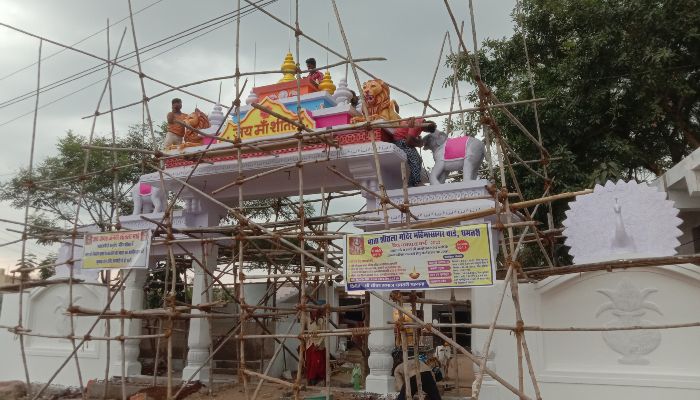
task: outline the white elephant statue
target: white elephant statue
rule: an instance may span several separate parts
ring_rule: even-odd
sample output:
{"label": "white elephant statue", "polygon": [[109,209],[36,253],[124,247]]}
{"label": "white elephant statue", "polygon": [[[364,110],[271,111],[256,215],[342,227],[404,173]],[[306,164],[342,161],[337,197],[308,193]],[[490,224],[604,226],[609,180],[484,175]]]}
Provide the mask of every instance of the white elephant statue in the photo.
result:
{"label": "white elephant statue", "polygon": [[423,148],[432,151],[435,164],[430,174],[430,185],[444,184],[449,172],[463,170],[463,181],[476,180],[478,171],[485,155],[485,146],[481,141],[473,137],[465,136],[452,138],[448,138],[447,134],[438,130],[436,130],[423,138]]}
{"label": "white elephant statue", "polygon": [[138,182],[132,190],[133,206],[134,204],[132,215],[161,212],[164,212],[165,196],[164,192],[159,186]]}

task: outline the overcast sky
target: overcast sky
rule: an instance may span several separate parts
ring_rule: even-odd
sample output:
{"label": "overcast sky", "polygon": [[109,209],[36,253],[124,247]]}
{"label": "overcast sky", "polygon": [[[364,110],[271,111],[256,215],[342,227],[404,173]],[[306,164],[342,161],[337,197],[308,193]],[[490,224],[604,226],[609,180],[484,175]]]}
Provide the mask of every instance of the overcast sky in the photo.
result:
{"label": "overcast sky", "polygon": [[[421,98],[426,97],[445,31],[455,34],[446,9],[441,0],[338,0],[339,10],[354,58],[385,57],[387,61],[366,63],[364,67],[393,84]],[[3,0],[0,22],[60,42],[103,57],[107,54],[105,27],[109,18],[112,54],[116,51],[122,32],[128,25],[128,1],[69,0],[57,1],[23,0]],[[24,101],[9,101],[36,90],[37,66],[39,40],[0,26],[0,123],[3,141],[0,151],[0,180],[6,180],[28,163],[35,97],[29,94]],[[236,24],[234,19],[219,18],[190,35],[144,52],[141,57],[145,74],[175,85],[233,73],[235,69]],[[85,135],[89,133],[91,120],[81,118],[94,112],[107,72],[100,70],[40,94],[35,157],[38,161],[55,152],[56,139],[70,129]],[[140,48],[236,10],[236,1],[133,0],[138,44]],[[240,52],[240,71],[279,69],[287,49],[295,49],[294,37],[288,29],[261,12],[245,8],[241,21]],[[345,52],[331,2],[318,0],[299,1],[301,30],[340,53]],[[48,85],[102,64],[99,60],[44,42],[40,84]],[[515,0],[474,0],[478,40],[510,36],[514,30],[511,13]],[[141,99],[138,77],[133,73],[117,69],[113,78],[115,107]],[[449,72],[442,61],[431,97],[441,111],[449,110],[451,89],[441,87]],[[125,133],[129,125],[143,121],[142,108],[138,105],[115,113],[118,134]],[[301,40],[301,58],[315,57],[320,65],[340,60],[306,39]],[[285,21],[293,20],[293,0],[265,0],[266,9]],[[174,93],[150,101],[154,122],[159,123],[164,120]],[[391,93],[400,106],[402,116],[420,115],[423,107],[401,93]],[[13,264],[20,256],[20,245],[0,247],[0,268]],[[458,21],[466,20],[465,31],[471,32],[467,0],[450,1]],[[213,82],[189,88],[203,97],[217,100],[220,83]],[[177,93],[184,101],[184,110],[189,112],[196,106],[209,113],[211,104],[183,93]],[[229,104],[234,97],[234,82],[223,80],[222,103]],[[12,225],[0,224],[0,243],[17,239],[19,235],[5,231]],[[23,220],[23,213],[2,207],[0,218]],[[128,29],[120,54],[132,53],[135,45]],[[106,135],[109,131],[109,118],[104,117],[97,120],[96,133]],[[272,83],[280,79],[276,74],[256,77],[256,85]],[[166,89],[163,85],[147,81],[146,92],[152,94]],[[335,82],[345,75],[345,67],[337,67],[330,70]],[[41,257],[50,250],[32,246],[32,251]],[[125,66],[134,67],[135,59],[124,61]],[[464,40],[471,49],[471,34]],[[453,34],[452,46],[458,45]]]}

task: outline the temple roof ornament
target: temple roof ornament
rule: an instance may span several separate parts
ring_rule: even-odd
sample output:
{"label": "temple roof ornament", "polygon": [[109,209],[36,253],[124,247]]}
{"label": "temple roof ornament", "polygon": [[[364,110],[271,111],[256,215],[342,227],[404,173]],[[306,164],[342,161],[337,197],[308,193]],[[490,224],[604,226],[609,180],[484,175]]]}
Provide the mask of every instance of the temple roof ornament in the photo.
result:
{"label": "temple roof ornament", "polygon": [[336,87],[332,79],[329,71],[327,70],[324,75],[323,79],[318,86],[319,90],[324,90],[328,92],[329,94],[333,95],[336,89]]}
{"label": "temple roof ornament", "polygon": [[658,191],[645,183],[627,182],[621,180],[616,183],[609,181],[604,186],[596,185],[592,193],[577,197],[575,201],[569,204],[570,208],[566,213],[567,218],[563,223],[564,229],[563,234],[566,238],[565,244],[570,247],[569,252],[577,264],[609,261],[619,259],[671,256],[676,254],[676,249],[680,244],[678,238],[682,233],[678,228],[682,221],[677,215],[679,211],[674,206],[672,201],[666,200],[666,193]]}
{"label": "temple roof ornament", "polygon": [[251,91],[244,102],[248,105],[254,104],[252,103],[257,103],[259,99],[257,95],[254,91],[251,90]]}
{"label": "temple roof ornament", "polygon": [[222,111],[222,107],[220,104],[216,104],[213,108],[212,112],[208,116],[211,126],[213,126],[217,127],[222,124],[225,118],[223,113]]}
{"label": "temple roof ornament", "polygon": [[291,52],[288,52],[281,67],[283,74],[283,78],[278,81],[280,83],[284,82],[288,82],[296,80],[295,74],[297,68],[296,63]]}
{"label": "temple roof ornament", "polygon": [[352,92],[348,88],[346,79],[343,78],[339,81],[337,89],[333,92],[333,98],[336,100],[337,104],[349,104],[350,100],[352,97]]}

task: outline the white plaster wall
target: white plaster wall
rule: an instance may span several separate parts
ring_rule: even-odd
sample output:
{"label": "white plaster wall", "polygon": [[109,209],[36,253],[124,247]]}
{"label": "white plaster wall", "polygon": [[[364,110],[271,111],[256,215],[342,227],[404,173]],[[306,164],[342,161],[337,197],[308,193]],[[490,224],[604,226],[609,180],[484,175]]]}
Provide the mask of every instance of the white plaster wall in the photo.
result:
{"label": "white plaster wall", "polygon": [[[700,398],[700,328],[658,330],[661,337],[657,348],[641,358],[649,363],[634,365],[620,363],[622,356],[609,347],[600,332],[527,332],[526,337],[535,365],[535,370],[544,398],[566,398],[572,400],[599,398],[644,400],[661,398],[679,400]],[[700,274],[694,266],[677,266],[633,269],[625,271],[590,273],[551,278],[537,284],[520,284],[521,299],[525,324],[552,327],[601,327],[617,319],[610,308],[595,316],[610,300],[598,290],[618,290],[620,282],[629,282],[641,292],[645,289],[657,289],[644,300],[662,313],[643,307],[645,323],[657,325],[700,321]],[[515,338],[509,331],[498,331],[492,347],[495,354],[491,367],[510,382],[517,384],[517,372]],[[496,289],[473,291],[472,316],[475,323],[490,323],[502,285],[501,281]],[[482,399],[513,399],[512,394],[493,381],[485,382]],[[499,323],[512,325],[515,320],[512,299],[508,290]],[[473,330],[474,350],[481,351],[485,339],[485,330]],[[527,384],[528,395],[533,395],[532,386]],[[628,304],[634,296],[627,295]]]}
{"label": "white plaster wall", "polygon": [[[64,315],[68,302],[68,285],[55,285],[48,287],[29,290],[23,295],[24,325],[34,333],[61,335],[67,335],[70,331],[69,319]],[[60,366],[72,351],[72,344],[69,340],[26,336],[25,347],[30,378],[34,382],[46,382]],[[24,373],[18,337],[3,329],[0,332],[0,354],[2,358],[0,365],[0,381],[17,379],[24,380]],[[84,385],[89,379],[104,378],[107,346],[105,341],[90,341],[77,352]],[[74,304],[93,309],[102,309],[105,304],[104,289],[96,286],[75,284],[73,288]],[[19,294],[5,294],[0,317],[0,325],[16,326],[18,321],[19,303]],[[52,383],[74,386],[79,384],[75,362],[71,360],[58,375]],[[94,321],[94,317],[75,317],[75,335],[85,335]],[[92,336],[104,336],[106,322],[100,322],[92,332]],[[113,323],[112,332],[117,328]]]}
{"label": "white plaster wall", "polygon": [[677,249],[678,254],[695,254],[695,248],[696,244],[693,237],[692,232],[693,228],[700,226],[700,212],[694,211],[690,211],[686,212],[681,212],[678,216],[684,220],[680,227],[679,227],[683,233],[679,240],[681,244]]}

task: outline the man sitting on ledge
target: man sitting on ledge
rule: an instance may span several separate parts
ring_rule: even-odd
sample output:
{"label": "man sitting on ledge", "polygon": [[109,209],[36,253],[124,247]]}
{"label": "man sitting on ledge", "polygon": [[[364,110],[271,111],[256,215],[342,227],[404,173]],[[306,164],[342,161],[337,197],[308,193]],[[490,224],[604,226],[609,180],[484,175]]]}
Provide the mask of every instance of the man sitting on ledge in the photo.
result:
{"label": "man sitting on ledge", "polygon": [[[421,185],[421,178],[422,158],[416,148],[422,146],[423,142],[420,136],[421,132],[434,132],[436,125],[433,121],[427,121],[422,118],[416,118],[411,128],[409,121],[402,121],[399,128],[395,128],[393,134],[394,144],[405,152],[407,159],[408,175],[408,187],[415,187]],[[425,123],[431,124],[426,127],[420,126]]]}
{"label": "man sitting on ledge", "polygon": [[210,125],[208,118],[204,113],[197,109],[190,115],[181,112],[182,104],[182,100],[176,97],[172,101],[172,111],[167,114],[167,120],[168,126],[164,146],[165,150],[174,145],[180,145],[184,142],[193,145],[202,145],[203,139],[196,131],[189,129],[181,124],[185,124],[191,127],[199,130],[208,128]]}

